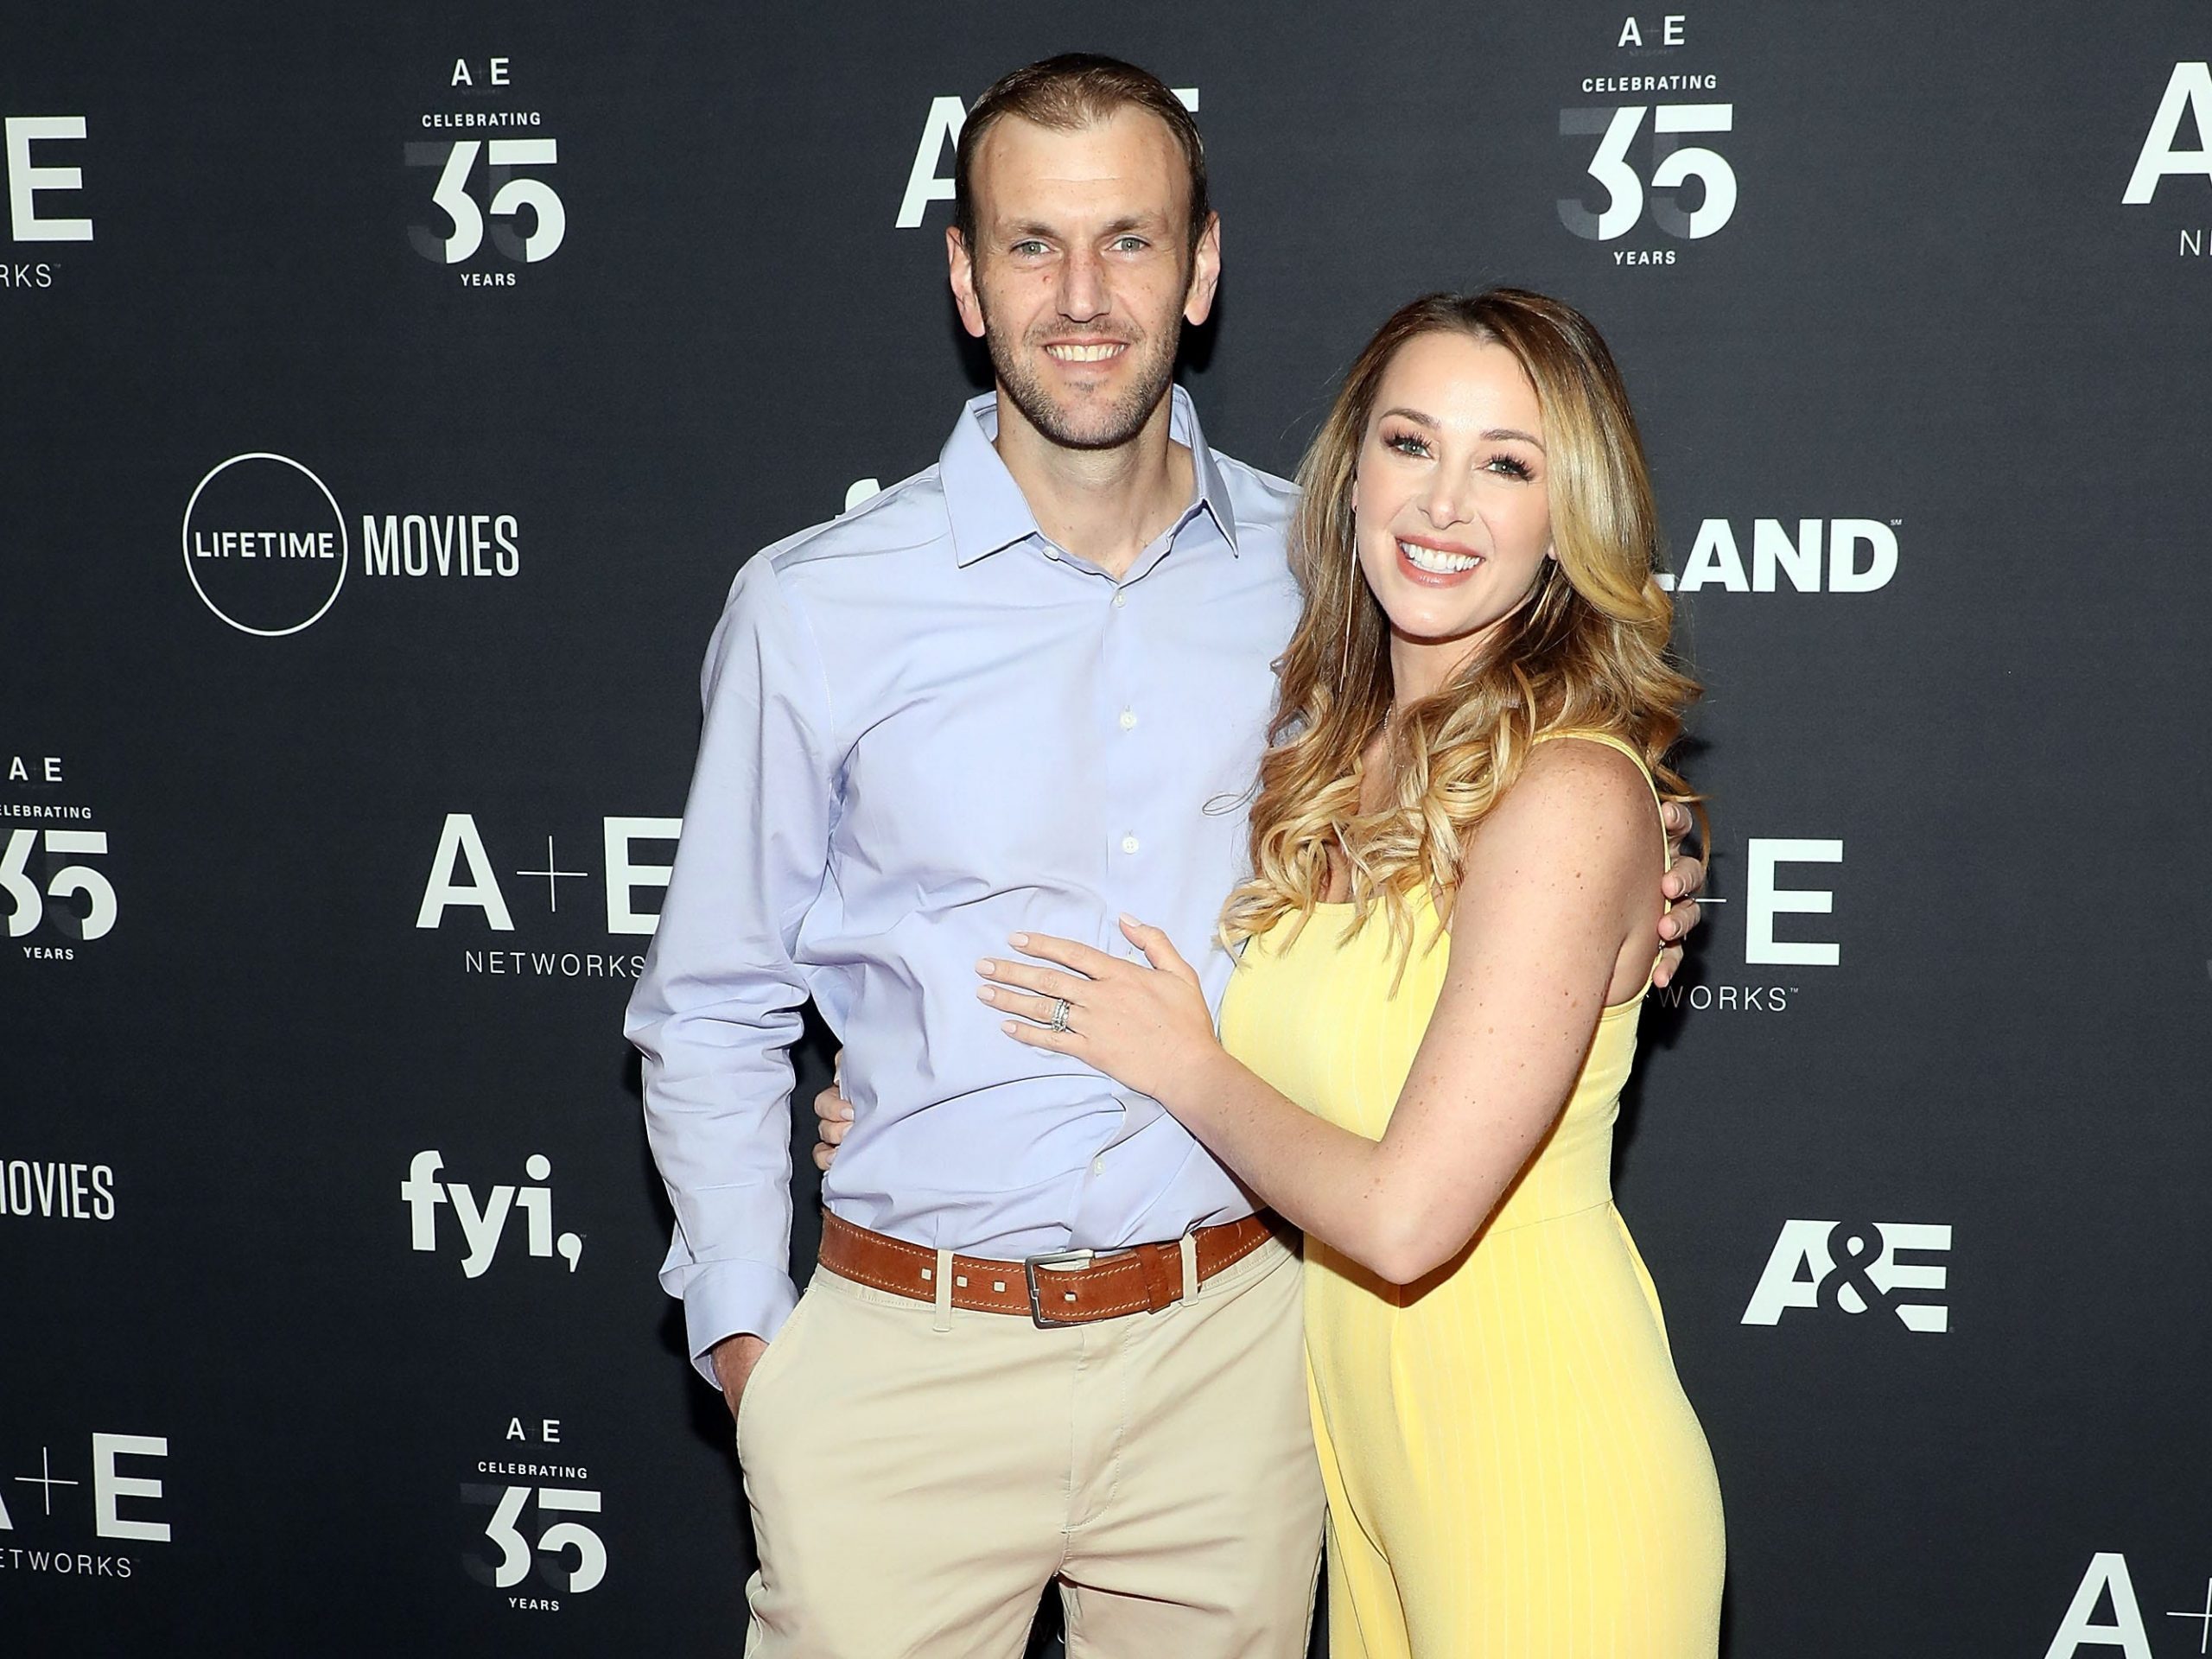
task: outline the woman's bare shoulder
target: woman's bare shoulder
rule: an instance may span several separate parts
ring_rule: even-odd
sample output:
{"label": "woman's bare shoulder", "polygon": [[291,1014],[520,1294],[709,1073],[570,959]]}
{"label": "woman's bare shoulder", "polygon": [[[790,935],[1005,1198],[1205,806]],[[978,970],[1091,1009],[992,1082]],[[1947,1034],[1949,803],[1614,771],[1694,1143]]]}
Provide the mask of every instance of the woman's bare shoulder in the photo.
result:
{"label": "woman's bare shoulder", "polygon": [[1563,837],[1578,843],[1613,842],[1640,835],[1638,845],[1647,850],[1656,844],[1655,832],[1660,822],[1658,807],[1643,771],[1627,754],[1606,743],[1563,735],[1535,745],[1517,779],[1484,823],[1485,835],[1495,827],[1502,839]]}

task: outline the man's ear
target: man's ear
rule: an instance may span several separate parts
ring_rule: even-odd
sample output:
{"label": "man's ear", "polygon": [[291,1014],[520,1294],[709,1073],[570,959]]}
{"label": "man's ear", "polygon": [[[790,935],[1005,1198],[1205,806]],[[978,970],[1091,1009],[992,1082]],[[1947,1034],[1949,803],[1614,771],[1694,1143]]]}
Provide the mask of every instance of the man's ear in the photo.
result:
{"label": "man's ear", "polygon": [[1217,288],[1221,268],[1220,221],[1218,213],[1211,213],[1192,251],[1192,265],[1183,314],[1186,322],[1194,327],[1204,323],[1210,315]]}
{"label": "man's ear", "polygon": [[976,292],[974,264],[958,226],[948,226],[945,232],[950,284],[963,325],[972,338],[982,339],[986,332],[982,308]]}

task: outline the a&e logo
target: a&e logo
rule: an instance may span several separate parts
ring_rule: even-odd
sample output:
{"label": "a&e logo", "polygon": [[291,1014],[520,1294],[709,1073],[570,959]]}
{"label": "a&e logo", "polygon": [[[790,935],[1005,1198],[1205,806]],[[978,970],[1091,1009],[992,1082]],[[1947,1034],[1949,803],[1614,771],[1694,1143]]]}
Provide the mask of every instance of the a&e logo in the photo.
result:
{"label": "a&e logo", "polygon": [[[449,1203],[459,1223],[465,1252],[461,1265],[465,1277],[474,1279],[486,1273],[493,1260],[512,1211],[518,1206],[527,1214],[527,1254],[548,1258],[557,1253],[576,1271],[583,1239],[572,1230],[554,1235],[551,1212],[552,1190],[545,1185],[493,1185],[481,1203],[467,1184],[438,1179],[444,1159],[435,1149],[416,1154],[398,1192],[410,1211],[411,1249],[421,1253],[439,1249],[438,1205]],[[524,1170],[533,1183],[543,1183],[550,1175],[551,1160],[540,1153],[527,1158]]]}
{"label": "a&e logo", "polygon": [[1948,1331],[1948,1306],[1929,1294],[1947,1289],[1947,1268],[1943,1263],[1900,1259],[1901,1251],[1919,1256],[1949,1252],[1953,1230],[1948,1224],[1840,1223],[1824,1220],[1792,1219],[1786,1221],[1741,1319],[1743,1325],[1777,1325],[1786,1310],[1821,1308],[1859,1315],[1878,1306],[1892,1313],[1907,1329],[1921,1333]]}

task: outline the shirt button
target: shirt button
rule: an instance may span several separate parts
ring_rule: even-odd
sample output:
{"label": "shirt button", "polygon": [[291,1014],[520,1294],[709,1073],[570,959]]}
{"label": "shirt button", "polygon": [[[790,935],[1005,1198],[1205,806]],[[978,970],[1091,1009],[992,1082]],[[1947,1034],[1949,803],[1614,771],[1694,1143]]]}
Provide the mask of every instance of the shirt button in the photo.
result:
{"label": "shirt button", "polygon": [[1092,1175],[1103,1175],[1104,1170],[1103,1157],[1094,1159],[1090,1167]]}
{"label": "shirt button", "polygon": [[1117,589],[1113,596],[1112,604],[1114,607],[1118,608],[1124,607],[1126,603],[1127,596],[1125,590]]}
{"label": "shirt button", "polygon": [[1125,709],[1119,717],[1119,722],[1121,728],[1126,731],[1135,728],[1138,722],[1138,719],[1133,710]]}
{"label": "shirt button", "polygon": [[1135,855],[1139,849],[1139,841],[1134,835],[1127,835],[1121,841],[1121,849],[1126,854]]}

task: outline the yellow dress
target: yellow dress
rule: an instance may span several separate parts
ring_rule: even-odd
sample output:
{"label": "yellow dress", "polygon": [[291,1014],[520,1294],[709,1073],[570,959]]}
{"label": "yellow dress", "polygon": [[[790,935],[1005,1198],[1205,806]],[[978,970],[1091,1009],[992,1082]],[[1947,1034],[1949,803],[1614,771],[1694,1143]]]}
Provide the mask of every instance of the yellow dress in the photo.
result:
{"label": "yellow dress", "polygon": [[[1708,1446],[1674,1370],[1654,1285],[1611,1198],[1611,1136],[1636,1045],[1640,999],[1605,1008],[1567,1107],[1467,1252],[1418,1285],[1392,1286],[1311,1238],[1306,1257],[1306,1337],[1313,1427],[1328,1498],[1331,1659],[1708,1659],[1716,1652],[1724,1560],[1722,1508]],[[1396,957],[1387,920],[1377,911],[1349,942],[1339,943],[1349,907],[1325,906],[1292,941],[1287,923],[1249,944],[1221,1007],[1221,1038],[1231,1054],[1305,1109],[1371,1140],[1382,1137],[1443,986],[1450,942],[1422,950],[1437,920],[1423,903],[1414,950],[1393,996]],[[1628,746],[1599,734],[1573,734],[1612,746],[1643,765]]]}

